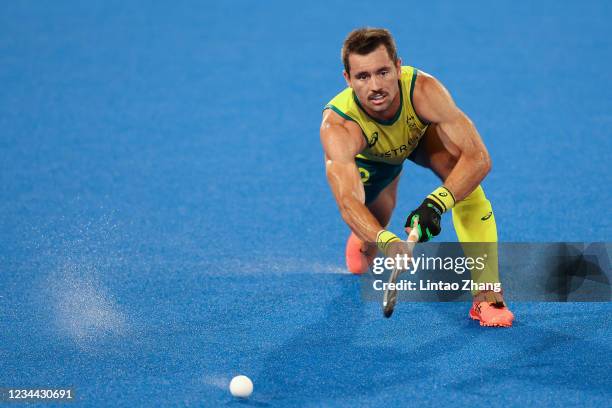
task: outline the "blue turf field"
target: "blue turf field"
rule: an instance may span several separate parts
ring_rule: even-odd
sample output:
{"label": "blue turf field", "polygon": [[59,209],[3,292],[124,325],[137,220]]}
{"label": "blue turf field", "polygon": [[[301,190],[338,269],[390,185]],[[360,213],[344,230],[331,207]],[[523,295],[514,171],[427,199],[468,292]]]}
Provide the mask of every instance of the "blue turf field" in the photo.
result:
{"label": "blue turf field", "polygon": [[[394,33],[404,62],[436,75],[475,122],[493,157],[493,171],[483,185],[494,206],[501,241],[611,241],[612,63],[612,3],[604,1],[470,2],[435,1],[386,3],[325,1],[313,4],[284,2],[93,2],[4,2],[0,7],[0,317],[0,387],[74,387],[81,405],[130,406],[442,406],[612,406],[612,305],[608,303],[513,303],[518,322],[509,330],[483,329],[467,319],[467,304],[402,303],[392,320],[383,320],[379,305],[361,301],[358,279],[343,273],[343,250],[347,233],[325,181],[318,131],[322,106],[344,87],[338,50],[347,31],[362,25],[385,26]],[[392,226],[399,230],[405,216],[439,183],[428,172],[408,164],[400,185],[400,201]],[[249,402],[235,402],[226,390],[230,378],[240,372],[253,378],[256,391]],[[448,216],[439,241],[456,240]]]}

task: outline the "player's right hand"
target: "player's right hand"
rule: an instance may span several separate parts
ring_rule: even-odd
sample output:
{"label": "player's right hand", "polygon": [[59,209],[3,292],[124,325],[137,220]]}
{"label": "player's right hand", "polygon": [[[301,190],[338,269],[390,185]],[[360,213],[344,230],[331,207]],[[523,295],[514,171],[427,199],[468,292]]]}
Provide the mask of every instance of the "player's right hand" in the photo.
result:
{"label": "player's right hand", "polygon": [[397,241],[399,242],[394,242],[389,245],[387,253],[385,255],[389,258],[405,260],[396,265],[396,269],[398,269],[404,272],[409,268],[409,261],[412,257],[412,247],[408,242],[404,241]]}
{"label": "player's right hand", "polygon": [[381,252],[386,256],[389,256],[390,250],[391,252],[391,247],[395,247],[395,244],[403,241],[399,237],[390,231],[386,230],[382,230],[377,233],[376,243]]}
{"label": "player's right hand", "polygon": [[[408,241],[404,241],[391,232],[389,231],[383,230],[379,232],[377,239],[377,245],[386,257],[397,259],[398,255],[402,260],[406,257],[411,260],[414,244],[418,239],[416,231],[409,236]],[[408,268],[406,263],[405,268],[399,268],[402,269]],[[418,223],[414,225],[418,225]]]}

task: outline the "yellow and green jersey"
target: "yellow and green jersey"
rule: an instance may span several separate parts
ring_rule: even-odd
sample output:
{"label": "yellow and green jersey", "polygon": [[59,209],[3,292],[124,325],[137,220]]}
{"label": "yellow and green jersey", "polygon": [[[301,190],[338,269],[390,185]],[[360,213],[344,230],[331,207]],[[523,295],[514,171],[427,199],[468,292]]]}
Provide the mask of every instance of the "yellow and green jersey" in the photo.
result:
{"label": "yellow and green jersey", "polygon": [[395,116],[389,120],[375,119],[368,115],[361,105],[352,88],[347,88],[336,96],[323,109],[331,109],[345,119],[356,122],[360,126],[368,146],[356,157],[362,159],[396,165],[400,164],[413,152],[428,126],[420,120],[415,111],[412,102],[412,96],[417,75],[417,69],[409,66],[402,66],[400,81],[400,108]]}

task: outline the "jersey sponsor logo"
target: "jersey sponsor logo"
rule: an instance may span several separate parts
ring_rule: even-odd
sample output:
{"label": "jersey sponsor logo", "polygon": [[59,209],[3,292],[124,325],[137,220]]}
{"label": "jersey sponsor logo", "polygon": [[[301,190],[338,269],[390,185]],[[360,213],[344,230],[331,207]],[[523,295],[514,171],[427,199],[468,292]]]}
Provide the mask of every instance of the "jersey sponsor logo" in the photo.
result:
{"label": "jersey sponsor logo", "polygon": [[439,196],[443,197],[447,197],[448,195],[449,194],[445,192],[441,192],[440,191]]}
{"label": "jersey sponsor logo", "polygon": [[489,213],[480,219],[483,221],[485,221],[489,219],[489,217],[490,219],[492,215],[492,211],[489,211],[491,212],[487,212]]}

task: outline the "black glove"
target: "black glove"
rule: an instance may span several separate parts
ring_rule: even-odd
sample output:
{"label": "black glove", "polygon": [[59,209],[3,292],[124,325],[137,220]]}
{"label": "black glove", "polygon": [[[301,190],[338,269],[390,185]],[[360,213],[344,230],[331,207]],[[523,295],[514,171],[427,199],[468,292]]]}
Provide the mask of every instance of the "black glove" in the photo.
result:
{"label": "black glove", "polygon": [[412,228],[416,220],[418,219],[418,224],[417,228],[419,237],[419,242],[425,242],[437,235],[441,232],[441,227],[440,223],[443,210],[435,201],[427,197],[420,206],[409,214],[405,226],[407,228]]}

